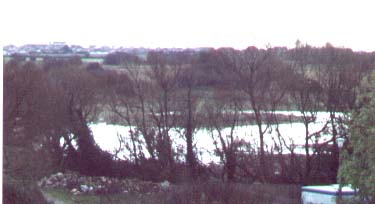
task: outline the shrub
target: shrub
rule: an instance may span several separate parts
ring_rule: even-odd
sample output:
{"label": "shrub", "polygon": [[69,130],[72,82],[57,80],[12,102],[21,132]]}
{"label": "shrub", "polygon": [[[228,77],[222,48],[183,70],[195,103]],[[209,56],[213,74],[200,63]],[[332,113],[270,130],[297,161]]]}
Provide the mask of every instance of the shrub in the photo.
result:
{"label": "shrub", "polygon": [[3,188],[3,203],[6,204],[46,204],[48,203],[45,199],[42,193],[39,189],[36,184],[29,182],[21,181],[10,177],[6,175],[4,175]]}
{"label": "shrub", "polygon": [[353,112],[351,116],[351,120],[349,123],[349,141],[348,141],[341,157],[343,161],[340,167],[338,178],[342,184],[350,184],[354,189],[358,189],[358,194],[360,203],[375,203],[375,170],[374,172],[375,166],[375,119],[374,115],[375,113],[375,95],[374,91],[375,87],[375,71],[371,75],[364,79],[359,90],[360,94],[357,100],[358,110]]}

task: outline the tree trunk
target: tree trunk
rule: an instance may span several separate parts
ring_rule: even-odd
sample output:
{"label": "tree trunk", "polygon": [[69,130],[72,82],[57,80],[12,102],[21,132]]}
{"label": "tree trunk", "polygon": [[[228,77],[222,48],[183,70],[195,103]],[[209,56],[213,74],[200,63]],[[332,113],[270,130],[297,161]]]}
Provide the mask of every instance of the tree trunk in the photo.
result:
{"label": "tree trunk", "polygon": [[330,120],[332,127],[332,139],[333,143],[332,156],[332,162],[333,160],[331,167],[331,179],[330,177],[331,182],[336,183],[337,178],[337,174],[339,166],[339,150],[336,141],[337,135],[337,131],[335,121],[335,113],[332,111],[330,111]]}
{"label": "tree trunk", "polygon": [[306,117],[304,117],[305,123],[304,121],[305,129],[305,152],[306,156],[305,163],[305,168],[304,183],[307,184],[308,184],[310,180],[311,164],[311,160],[309,152],[309,124]]}
{"label": "tree trunk", "polygon": [[226,154],[226,165],[227,177],[227,181],[232,182],[230,181],[234,181],[235,177],[236,167],[236,158],[235,153],[231,150],[229,150]]}
{"label": "tree trunk", "polygon": [[187,98],[187,118],[186,129],[186,133],[185,138],[186,136],[186,141],[187,147],[186,145],[187,151],[186,160],[188,164],[189,172],[190,175],[193,180],[196,178],[196,164],[195,155],[193,149],[193,122],[192,109],[191,92],[191,87],[189,87]]}

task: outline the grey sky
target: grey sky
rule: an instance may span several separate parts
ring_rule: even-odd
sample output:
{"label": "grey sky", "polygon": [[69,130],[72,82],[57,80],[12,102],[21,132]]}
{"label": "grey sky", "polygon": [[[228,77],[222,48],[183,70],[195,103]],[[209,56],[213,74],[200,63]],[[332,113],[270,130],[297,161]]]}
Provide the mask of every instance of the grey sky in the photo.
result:
{"label": "grey sky", "polygon": [[206,46],[215,47],[229,46],[241,49],[253,45],[260,47],[268,45],[293,47],[297,39],[314,46],[323,46],[326,42],[330,42],[335,46],[351,48],[355,50],[375,51],[375,30],[373,26],[375,18],[374,5],[370,0],[313,0],[250,0],[246,1],[232,0],[221,1],[201,0],[180,1],[176,0],[93,0],[89,1],[77,0],[67,0],[63,1],[51,0],[10,0],[2,2],[1,14],[2,20],[2,44],[46,43],[58,41],[63,41],[70,44],[123,46],[130,47],[202,47]]}

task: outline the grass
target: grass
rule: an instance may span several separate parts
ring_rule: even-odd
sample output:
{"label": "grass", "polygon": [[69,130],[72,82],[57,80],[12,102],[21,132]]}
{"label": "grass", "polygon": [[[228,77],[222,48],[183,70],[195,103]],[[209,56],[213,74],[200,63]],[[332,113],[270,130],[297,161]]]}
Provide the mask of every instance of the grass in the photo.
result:
{"label": "grass", "polygon": [[[166,196],[162,193],[154,194],[137,194],[133,193],[123,194],[99,195],[73,195],[66,189],[59,188],[57,189],[44,189],[43,192],[49,197],[59,201],[64,204],[136,204],[161,203],[165,203]],[[55,202],[55,204],[59,204],[59,202]]]}
{"label": "grass", "polygon": [[81,58],[82,62],[87,63],[95,62],[99,63],[103,63],[104,59],[105,58]]}
{"label": "grass", "polygon": [[225,204],[229,203],[232,204],[253,204],[257,203],[268,204],[300,204],[300,187],[296,185],[252,184],[239,184],[237,183],[227,184],[220,182],[210,182],[212,183],[180,184],[176,186],[168,192],[149,193],[145,194],[136,193],[101,195],[72,195],[67,189],[45,189],[44,194],[63,202],[55,202],[55,204],[137,204],[206,204],[216,203]]}
{"label": "grass", "polygon": [[3,56],[3,61],[4,63],[8,62],[11,58],[12,57],[7,56]]}
{"label": "grass", "polygon": [[73,197],[70,193],[68,189],[64,189],[61,188],[57,189],[45,189],[44,188],[43,193],[50,197],[54,198],[66,203],[74,203]]}

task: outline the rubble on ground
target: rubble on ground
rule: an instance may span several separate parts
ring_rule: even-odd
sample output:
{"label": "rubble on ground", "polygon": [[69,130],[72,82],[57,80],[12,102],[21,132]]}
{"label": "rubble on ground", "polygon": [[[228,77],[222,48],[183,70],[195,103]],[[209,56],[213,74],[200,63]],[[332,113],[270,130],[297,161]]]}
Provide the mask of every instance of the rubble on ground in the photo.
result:
{"label": "rubble on ground", "polygon": [[74,195],[87,194],[103,194],[124,193],[122,194],[131,193],[140,193],[144,194],[149,193],[156,193],[162,191],[167,191],[170,187],[170,183],[166,181],[160,183],[156,183],[148,181],[143,181],[136,179],[122,179],[106,177],[101,177],[83,176],[73,172],[69,172],[63,173],[59,172],[48,177],[45,177],[38,182],[38,185],[43,188],[65,188],[69,189],[70,193]]}

